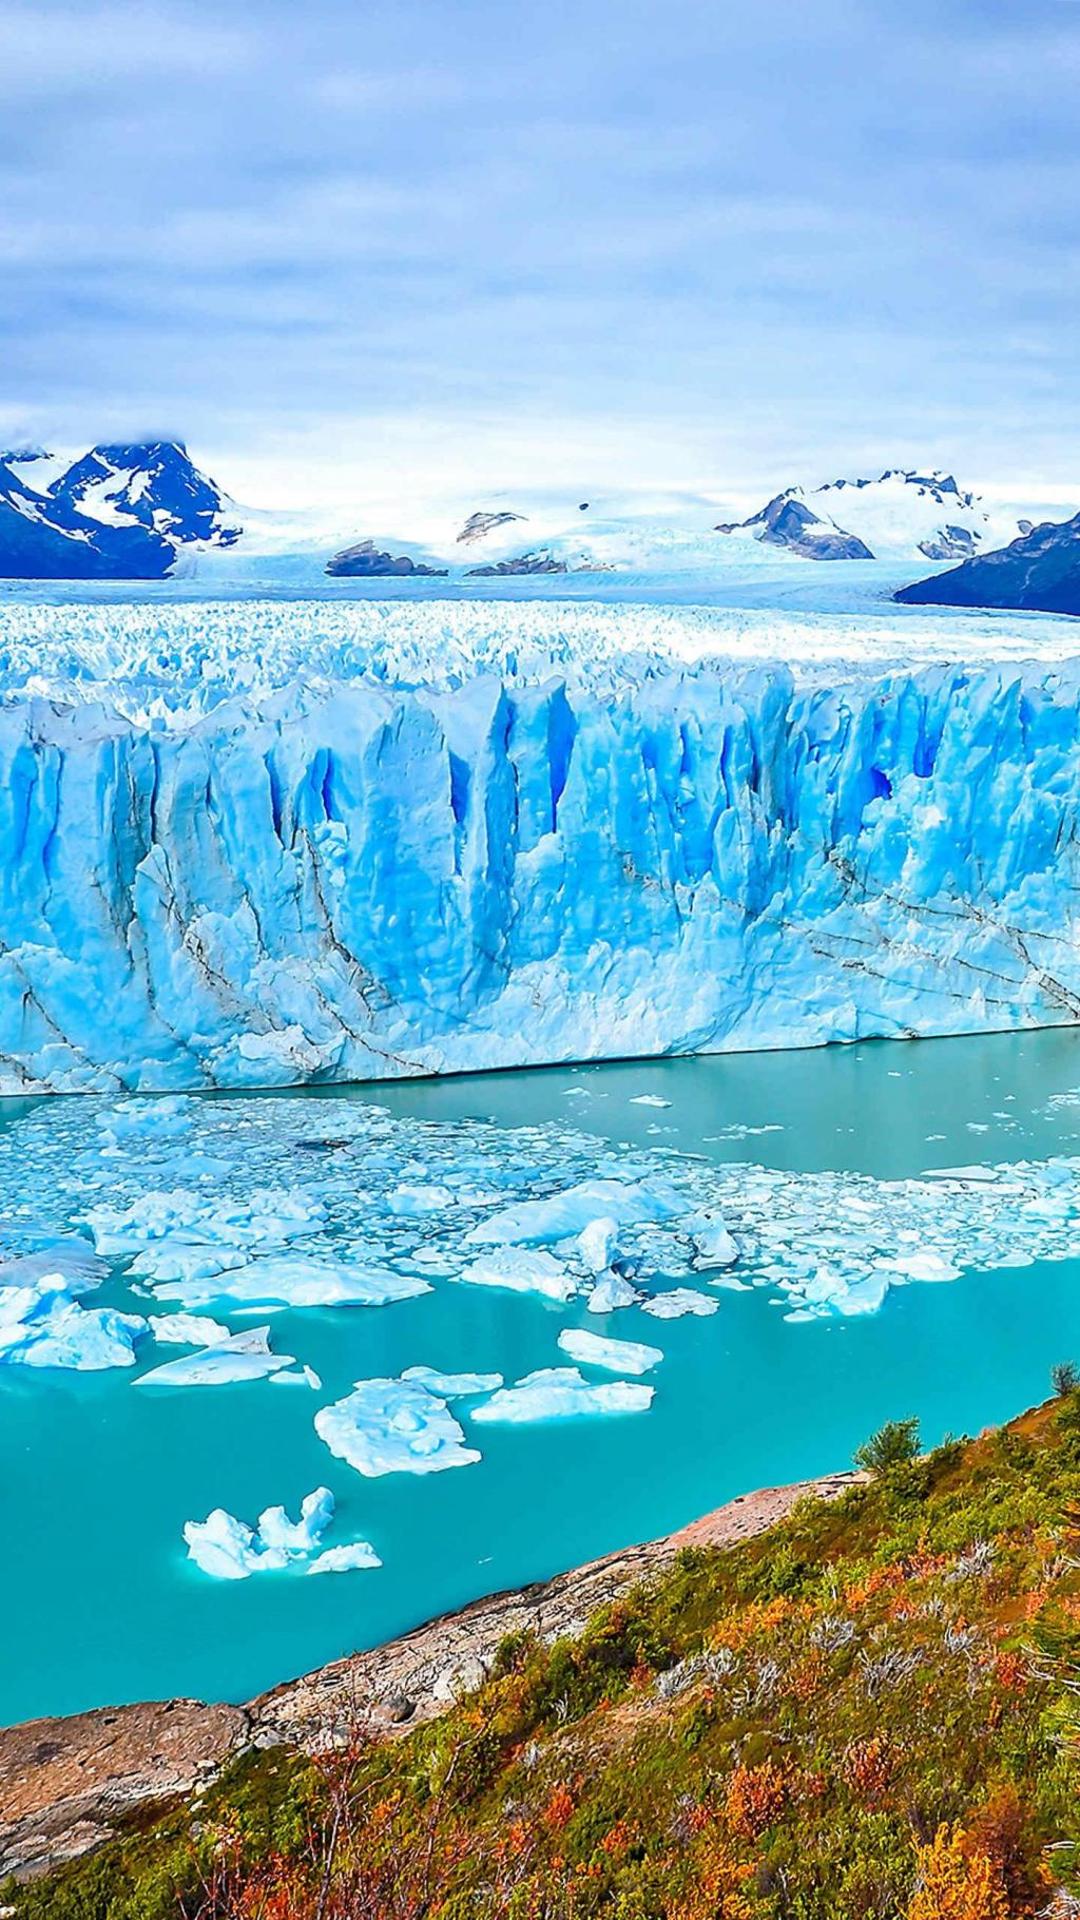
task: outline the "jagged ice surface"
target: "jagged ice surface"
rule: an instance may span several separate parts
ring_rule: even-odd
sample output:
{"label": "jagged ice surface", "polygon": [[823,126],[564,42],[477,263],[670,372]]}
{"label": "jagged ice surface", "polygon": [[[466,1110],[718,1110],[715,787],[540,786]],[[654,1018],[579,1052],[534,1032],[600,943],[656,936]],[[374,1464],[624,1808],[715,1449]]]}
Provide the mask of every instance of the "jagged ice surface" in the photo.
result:
{"label": "jagged ice surface", "polygon": [[[1071,665],[826,666],[811,647],[799,668],[715,662],[707,652],[745,637],[745,624],[629,609],[536,608],[486,609],[468,672],[469,627],[429,607],[332,609],[369,619],[321,645],[318,664],[347,676],[286,684],[301,666],[282,620],[310,633],[311,608],[278,609],[271,666],[258,668],[261,608],[160,608],[157,666],[147,609],[76,609],[88,637],[66,657],[59,609],[7,608],[9,698],[0,711],[0,1090],[233,1087],[460,1070],[586,1057],[814,1044],[866,1036],[944,1033],[1073,1020],[1080,1010],[1075,821],[1080,791],[1080,677]],[[438,1208],[443,1196],[402,1183],[401,1210]],[[857,644],[857,628],[840,620],[834,650]]]}

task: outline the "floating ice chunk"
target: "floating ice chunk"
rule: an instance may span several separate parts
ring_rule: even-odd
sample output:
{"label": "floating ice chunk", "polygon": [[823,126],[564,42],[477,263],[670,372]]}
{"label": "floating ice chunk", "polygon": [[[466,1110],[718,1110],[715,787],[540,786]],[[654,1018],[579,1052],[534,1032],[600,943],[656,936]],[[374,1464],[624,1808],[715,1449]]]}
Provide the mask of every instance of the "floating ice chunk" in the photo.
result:
{"label": "floating ice chunk", "polygon": [[259,1259],[202,1277],[157,1280],[154,1288],[159,1297],[177,1300],[193,1308],[217,1302],[248,1303],[257,1307],[380,1306],[414,1298],[433,1290],[426,1279],[325,1257],[289,1254]]}
{"label": "floating ice chunk", "polygon": [[380,1568],[383,1563],[369,1542],[357,1541],[330,1548],[322,1552],[306,1569],[308,1574],[342,1573],[352,1570]]}
{"label": "floating ice chunk", "polygon": [[182,1189],[148,1191],[126,1207],[102,1204],[89,1208],[83,1216],[99,1253],[109,1256],[136,1254],[154,1242],[169,1239],[211,1248],[217,1246],[232,1250],[285,1242],[323,1222],[327,1212],[319,1196],[301,1189],[254,1189],[245,1201],[224,1200],[208,1194]]}
{"label": "floating ice chunk", "polygon": [[267,1326],[228,1335],[214,1347],[162,1364],[137,1379],[134,1385],[184,1387],[221,1385],[262,1379],[294,1365],[294,1356],[274,1354],[270,1351]]}
{"label": "floating ice chunk", "polygon": [[518,1292],[534,1292],[561,1302],[569,1300],[577,1290],[577,1283],[563,1264],[546,1251],[508,1245],[477,1257],[458,1275],[461,1281],[471,1284],[500,1287]]}
{"label": "floating ice chunk", "polygon": [[604,1314],[634,1305],[641,1297],[637,1289],[625,1277],[614,1272],[608,1272],[592,1287],[587,1300],[587,1310],[594,1314]]}
{"label": "floating ice chunk", "polygon": [[318,1392],[322,1385],[321,1377],[306,1363],[301,1370],[285,1369],[270,1376],[270,1385],[291,1385],[306,1386]]}
{"label": "floating ice chunk", "polygon": [[610,1217],[601,1217],[590,1221],[577,1238],[576,1253],[581,1265],[589,1272],[600,1275],[609,1268],[617,1244],[618,1223]]}
{"label": "floating ice chunk", "polygon": [[399,1216],[423,1216],[443,1211],[458,1204],[456,1193],[446,1185],[425,1185],[402,1183],[388,1194],[386,1203],[390,1212]]}
{"label": "floating ice chunk", "polygon": [[558,1337],[558,1346],[576,1362],[613,1371],[640,1375],[649,1371],[663,1359],[663,1351],[644,1343],[604,1338],[586,1330],[566,1329]]}
{"label": "floating ice chunk", "polygon": [[472,1229],[466,1238],[469,1243],[484,1245],[549,1243],[579,1235],[595,1220],[610,1219],[620,1226],[665,1220],[680,1210],[681,1203],[671,1192],[659,1186],[650,1188],[642,1183],[602,1178],[587,1180],[548,1198],[523,1201],[501,1210]]}
{"label": "floating ice chunk", "polygon": [[992,1183],[998,1180],[1000,1172],[999,1168],[976,1164],[948,1167],[937,1167],[925,1170],[921,1178],[948,1181],[952,1180],[981,1183]]}
{"label": "floating ice chunk", "polygon": [[253,1529],[223,1509],[213,1509],[204,1522],[189,1521],[184,1524],[183,1533],[189,1556],[202,1571],[214,1578],[239,1580],[261,1571],[283,1571],[289,1564],[289,1557],[282,1549],[267,1549],[259,1542]]}
{"label": "floating ice chunk", "polygon": [[703,1208],[686,1218],[683,1224],[691,1236],[695,1250],[693,1264],[697,1270],[731,1267],[739,1260],[739,1247],[719,1211],[711,1208]]}
{"label": "floating ice chunk", "polygon": [[267,1508],[259,1515],[258,1536],[265,1548],[280,1550],[288,1554],[302,1555],[314,1551],[321,1543],[322,1537],[331,1523],[335,1512],[335,1501],[332,1490],[320,1486],[302,1499],[299,1522],[290,1521],[283,1505]]}
{"label": "floating ice chunk", "polygon": [[402,1380],[417,1383],[436,1396],[447,1400],[479,1394],[492,1392],[503,1385],[503,1375],[496,1373],[487,1374],[473,1373],[450,1373],[420,1365],[405,1369],[401,1376]]}
{"label": "floating ice chunk", "polygon": [[116,1104],[100,1122],[101,1132],[114,1143],[132,1140],[181,1138],[191,1130],[194,1103],[189,1096],[142,1096]]}
{"label": "floating ice chunk", "polygon": [[48,1278],[52,1290],[63,1291],[69,1297],[78,1297],[95,1290],[108,1275],[108,1265],[85,1241],[73,1236],[62,1236],[52,1239],[43,1249],[0,1260],[0,1288],[34,1286]]}
{"label": "floating ice chunk", "polygon": [[654,1108],[665,1109],[670,1107],[671,1101],[657,1095],[645,1093],[640,1095],[631,1097],[629,1104]]}
{"label": "floating ice chunk", "polygon": [[943,1282],[955,1280],[961,1276],[961,1269],[952,1262],[932,1250],[927,1249],[910,1254],[900,1255],[890,1264],[896,1272],[903,1274],[913,1280],[923,1282]]}
{"label": "floating ice chunk", "polygon": [[98,1371],[134,1365],[136,1345],[149,1331],[144,1318],[107,1308],[84,1308],[71,1298],[62,1274],[48,1274],[26,1286],[0,1288],[0,1364],[79,1371]]}
{"label": "floating ice chunk", "polygon": [[655,1390],[650,1386],[635,1385],[625,1381],[608,1382],[597,1385],[587,1383],[577,1367],[541,1369],[522,1378],[513,1387],[501,1389],[474,1410],[472,1417],[477,1422],[525,1423],[553,1419],[643,1411],[650,1406]]}
{"label": "floating ice chunk", "polygon": [[652,1295],[642,1301],[642,1310],[654,1317],[665,1320],[688,1316],[704,1317],[716,1313],[719,1304],[716,1300],[694,1289],[684,1288],[675,1288]]}
{"label": "floating ice chunk", "polygon": [[479,1452],[464,1445],[464,1433],[442,1399],[413,1380],[383,1378],[358,1381],[351,1395],[315,1413],[314,1426],[329,1450],[365,1476],[374,1477],[397,1471],[425,1474],[471,1464],[481,1459]]}
{"label": "floating ice chunk", "polygon": [[[308,1559],[319,1547],[335,1512],[334,1496],[328,1488],[320,1487],[302,1499],[299,1521],[291,1521],[283,1505],[264,1509],[255,1529],[220,1508],[213,1510],[204,1522],[188,1521],[182,1530],[191,1559],[207,1574],[220,1579],[243,1579],[255,1573],[283,1571]],[[379,1565],[375,1557],[356,1564]],[[347,1553],[352,1550],[347,1546],[332,1551]],[[372,1550],[366,1543],[362,1543],[370,1556]]]}
{"label": "floating ice chunk", "polygon": [[228,1327],[210,1317],[206,1317],[181,1312],[170,1315],[148,1316],[148,1324],[155,1340],[159,1344],[190,1346],[206,1348],[215,1346],[231,1337]]}

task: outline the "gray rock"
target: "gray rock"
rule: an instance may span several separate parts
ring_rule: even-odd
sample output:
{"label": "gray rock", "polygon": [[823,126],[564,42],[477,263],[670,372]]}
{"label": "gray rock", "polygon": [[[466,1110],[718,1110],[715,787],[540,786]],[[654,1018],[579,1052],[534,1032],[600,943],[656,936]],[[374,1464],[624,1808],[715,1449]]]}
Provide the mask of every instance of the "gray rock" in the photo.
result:
{"label": "gray rock", "polygon": [[1080,514],[1065,523],[1044,523],[1002,549],[979,555],[944,573],[900,589],[893,598],[905,604],[933,604],[1006,609],[1080,615]]}
{"label": "gray rock", "polygon": [[469,577],[500,577],[516,575],[564,574],[569,571],[568,564],[546,549],[541,549],[528,552],[500,562],[487,564],[469,569]]}
{"label": "gray rock", "polygon": [[493,512],[477,511],[470,515],[458,536],[458,543],[470,544],[479,541],[489,533],[503,526],[523,520],[525,516],[509,511],[497,511]]}
{"label": "gray rock", "polygon": [[433,568],[406,555],[393,556],[388,551],[378,550],[372,540],[368,539],[340,551],[327,562],[325,569],[327,574],[336,577],[446,577],[447,569]]}

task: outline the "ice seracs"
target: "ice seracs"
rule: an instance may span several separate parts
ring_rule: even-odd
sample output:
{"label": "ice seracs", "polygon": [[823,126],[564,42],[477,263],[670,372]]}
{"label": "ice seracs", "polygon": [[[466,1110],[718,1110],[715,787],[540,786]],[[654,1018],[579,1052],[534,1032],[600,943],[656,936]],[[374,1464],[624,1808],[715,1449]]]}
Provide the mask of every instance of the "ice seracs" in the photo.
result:
{"label": "ice seracs", "polygon": [[[13,802],[0,827],[0,1091],[268,1087],[687,1051],[745,1050],[1070,1021],[1080,1000],[1080,948],[1061,909],[1080,885],[1080,858],[1068,826],[1080,798],[1080,672],[1054,621],[1000,625],[894,609],[888,620],[762,617],[703,609],[526,609],[465,619],[454,609],[295,609],[283,627],[272,608],[202,609],[184,623],[168,608],[69,612],[6,605],[0,712],[0,785]],[[213,798],[190,830],[197,794]]]}

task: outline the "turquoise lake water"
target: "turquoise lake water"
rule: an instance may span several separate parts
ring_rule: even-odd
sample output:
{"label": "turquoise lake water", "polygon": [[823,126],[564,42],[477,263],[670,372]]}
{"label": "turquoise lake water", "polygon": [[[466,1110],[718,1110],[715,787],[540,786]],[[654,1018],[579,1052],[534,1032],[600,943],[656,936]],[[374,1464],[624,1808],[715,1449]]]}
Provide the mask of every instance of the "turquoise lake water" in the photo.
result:
{"label": "turquoise lake water", "polygon": [[[884,1419],[917,1413],[928,1443],[1003,1418],[1045,1395],[1050,1364],[1080,1354],[1080,1258],[967,1273],[949,1284],[903,1286],[874,1315],[793,1324],[773,1304],[773,1289],[721,1294],[715,1316],[658,1322],[635,1307],[600,1319],[544,1299],[440,1283],[426,1296],[382,1309],[290,1310],[273,1316],[273,1344],[317,1368],[323,1390],[275,1389],[266,1383],[154,1393],[132,1391],[130,1375],[0,1369],[0,1647],[0,1722],[165,1694],[238,1699],[353,1648],[370,1645],[479,1594],[546,1575],[606,1550],[671,1529],[746,1489],[844,1466],[856,1445]],[[342,1103],[375,1103],[402,1121],[438,1122],[443,1145],[481,1119],[504,1129],[509,1156],[522,1127],[575,1129],[619,1153],[663,1152],[787,1169],[798,1176],[836,1169],[891,1182],[947,1165],[1041,1160],[1080,1153],[1080,1033],[1068,1031],[570,1069],[273,1096],[302,1103],[310,1131],[331,1133]],[[326,1451],[311,1415],[363,1376],[392,1375],[417,1362],[519,1375],[558,1362],[556,1335],[567,1324],[663,1348],[648,1414],[470,1431],[484,1458],[464,1471],[364,1480]],[[272,1575],[231,1583],[211,1581],[186,1560],[181,1527],[219,1505],[246,1519],[279,1500],[289,1507],[322,1482],[339,1500],[333,1539],[370,1538],[384,1561],[382,1569],[314,1580]],[[50,1221],[50,1176],[33,1162],[42,1123],[90,1126],[97,1101],[0,1102],[0,1151],[40,1221]],[[95,1302],[137,1306],[117,1279]],[[631,1104],[642,1093],[671,1102],[665,1108]]]}

